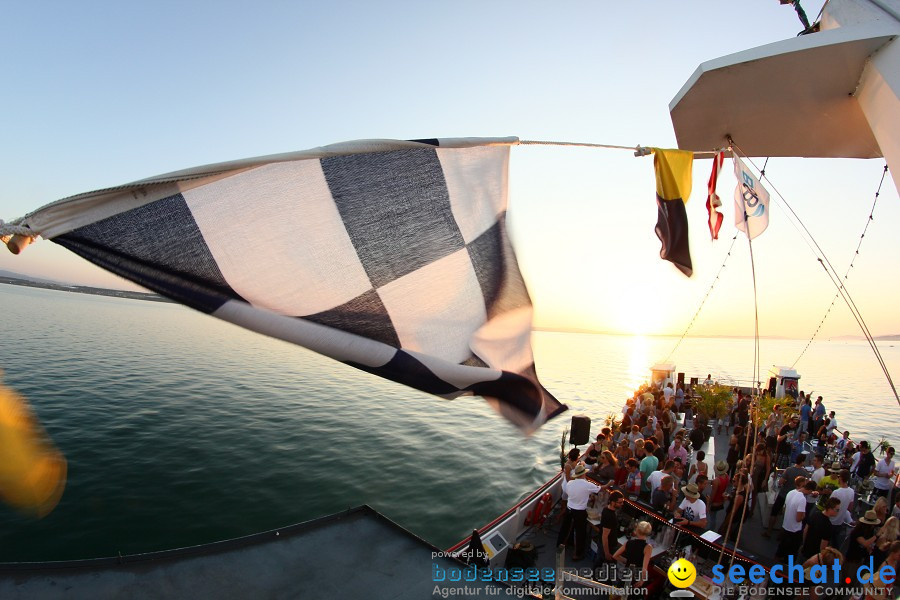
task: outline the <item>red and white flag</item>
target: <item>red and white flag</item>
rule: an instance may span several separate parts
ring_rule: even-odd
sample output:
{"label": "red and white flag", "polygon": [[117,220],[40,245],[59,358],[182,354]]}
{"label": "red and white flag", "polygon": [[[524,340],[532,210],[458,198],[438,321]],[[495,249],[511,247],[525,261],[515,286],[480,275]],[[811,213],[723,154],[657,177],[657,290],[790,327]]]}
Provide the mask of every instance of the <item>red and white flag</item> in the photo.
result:
{"label": "red and white flag", "polygon": [[716,193],[716,187],[718,178],[724,159],[724,152],[719,152],[714,156],[712,169],[708,185],[708,195],[706,205],[708,213],[708,224],[712,240],[718,240],[718,233],[723,221],[723,215],[716,210],[723,205],[721,200]]}

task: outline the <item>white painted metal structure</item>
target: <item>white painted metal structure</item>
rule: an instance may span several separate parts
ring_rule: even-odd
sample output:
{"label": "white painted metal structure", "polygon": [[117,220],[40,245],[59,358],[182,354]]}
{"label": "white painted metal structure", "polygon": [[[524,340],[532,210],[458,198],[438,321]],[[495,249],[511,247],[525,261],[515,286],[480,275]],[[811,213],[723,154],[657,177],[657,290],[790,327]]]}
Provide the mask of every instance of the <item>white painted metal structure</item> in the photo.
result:
{"label": "white painted metal structure", "polygon": [[780,399],[785,397],[785,379],[792,379],[798,381],[801,377],[797,371],[789,367],[777,366],[773,366],[769,368],[768,376],[769,378],[776,377],[776,389],[775,398]]}
{"label": "white painted metal structure", "polygon": [[748,156],[782,156],[871,158],[883,156],[887,161],[896,185],[900,190],[900,41],[900,0],[829,0],[821,20],[821,31],[718,58],[702,64],[670,103],[670,112],[680,149],[707,150],[726,147],[729,134]]}

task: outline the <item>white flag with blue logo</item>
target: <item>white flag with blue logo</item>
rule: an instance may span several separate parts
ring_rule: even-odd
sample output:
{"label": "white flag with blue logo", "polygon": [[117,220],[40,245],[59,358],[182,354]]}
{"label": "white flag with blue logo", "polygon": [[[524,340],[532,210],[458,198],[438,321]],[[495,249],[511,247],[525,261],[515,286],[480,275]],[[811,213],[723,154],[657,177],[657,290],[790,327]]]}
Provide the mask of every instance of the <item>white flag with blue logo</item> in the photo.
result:
{"label": "white flag with blue logo", "polygon": [[751,240],[765,231],[769,222],[769,194],[756,177],[743,163],[738,157],[734,156],[735,175],[738,181],[735,193],[735,224],[736,228],[746,233]]}

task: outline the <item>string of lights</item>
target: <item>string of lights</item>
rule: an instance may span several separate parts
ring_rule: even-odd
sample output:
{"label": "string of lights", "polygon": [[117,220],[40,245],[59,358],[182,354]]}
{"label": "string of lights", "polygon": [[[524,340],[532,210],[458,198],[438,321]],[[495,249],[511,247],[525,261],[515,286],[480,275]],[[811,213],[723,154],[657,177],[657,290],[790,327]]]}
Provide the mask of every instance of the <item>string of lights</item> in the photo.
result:
{"label": "string of lights", "polygon": [[[874,212],[884,180],[888,171],[888,165],[885,164],[869,215],[855,251],[847,270],[843,278],[845,282],[847,280],[856,260],[860,253],[860,249],[868,229],[874,218]],[[792,369],[798,363],[817,336],[840,296],[840,292],[836,292],[830,304],[816,328],[814,332],[804,348],[791,366]],[[842,282],[841,287],[844,287]]]}

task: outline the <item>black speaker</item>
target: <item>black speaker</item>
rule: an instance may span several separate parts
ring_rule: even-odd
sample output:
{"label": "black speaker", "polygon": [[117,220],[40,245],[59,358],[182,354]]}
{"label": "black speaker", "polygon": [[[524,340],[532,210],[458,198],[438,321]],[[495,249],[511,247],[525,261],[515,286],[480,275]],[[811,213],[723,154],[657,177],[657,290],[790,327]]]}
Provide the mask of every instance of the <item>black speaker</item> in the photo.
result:
{"label": "black speaker", "polygon": [[684,387],[685,375],[683,372],[681,372],[677,374],[677,384],[679,384],[683,387]]}
{"label": "black speaker", "polygon": [[690,383],[691,387],[696,387],[699,383],[699,378],[697,377],[691,377],[690,379]]}
{"label": "black speaker", "polygon": [[572,417],[571,423],[569,444],[577,446],[590,444],[590,431],[591,419],[585,415],[576,415]]}
{"label": "black speaker", "polygon": [[770,396],[774,398],[776,395],[777,380],[776,377],[770,377],[768,384],[768,389]]}

